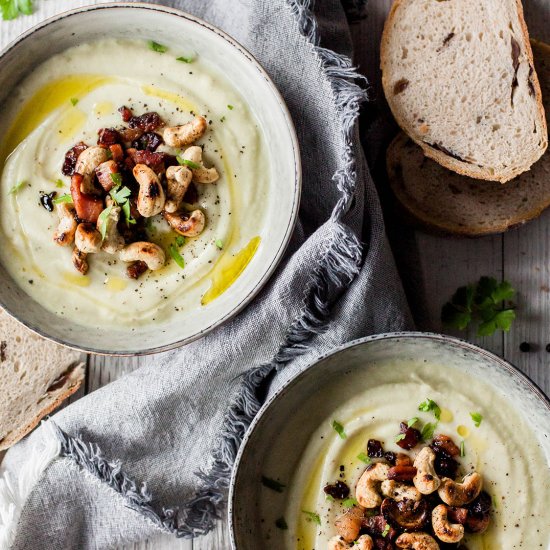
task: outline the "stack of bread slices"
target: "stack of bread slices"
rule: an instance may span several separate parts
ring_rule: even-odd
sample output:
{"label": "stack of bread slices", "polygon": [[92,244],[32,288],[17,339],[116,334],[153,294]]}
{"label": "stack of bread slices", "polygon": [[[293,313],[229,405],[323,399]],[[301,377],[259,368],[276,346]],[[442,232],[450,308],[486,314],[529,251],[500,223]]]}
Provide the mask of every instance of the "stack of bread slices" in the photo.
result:
{"label": "stack of bread slices", "polygon": [[396,120],[403,130],[390,145],[387,152],[387,166],[390,185],[401,206],[419,223],[445,233],[473,236],[502,232],[534,218],[550,205],[550,154],[546,153],[548,138],[545,116],[545,105],[550,105],[550,46],[539,42],[530,42],[520,0],[395,0],[385,25],[381,47],[382,82],[387,100]]}

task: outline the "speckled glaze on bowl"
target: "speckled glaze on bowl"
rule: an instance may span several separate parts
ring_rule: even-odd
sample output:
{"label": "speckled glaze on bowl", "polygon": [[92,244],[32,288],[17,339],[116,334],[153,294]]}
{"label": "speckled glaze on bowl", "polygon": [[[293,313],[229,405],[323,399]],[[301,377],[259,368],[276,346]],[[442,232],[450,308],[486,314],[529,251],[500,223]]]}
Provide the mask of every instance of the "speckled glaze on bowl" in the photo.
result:
{"label": "speckled glaze on bowl", "polygon": [[284,493],[271,492],[268,506],[263,505],[261,477],[264,472],[276,470],[278,479],[291,479],[311,435],[335,407],[335,403],[321,403],[315,396],[324,388],[330,388],[336,379],[356,369],[368,369],[373,362],[397,359],[414,361],[425,360],[458,370],[489,383],[496,392],[512,402],[514,407],[526,422],[539,442],[550,467],[550,440],[547,435],[550,424],[550,400],[534,383],[511,364],[483,349],[458,339],[437,334],[408,332],[376,335],[348,343],[320,358],[275,393],[262,408],[249,429],[238,454],[231,482],[228,509],[232,548],[240,550],[257,550],[259,542],[264,540],[268,528],[271,547],[281,550],[285,547],[282,530],[275,528],[274,523],[277,518],[284,517],[287,501]]}
{"label": "speckled glaze on bowl", "polygon": [[270,185],[265,228],[261,235],[263,241],[251,262],[227,291],[207,306],[186,314],[185,319],[174,317],[171,323],[161,331],[153,324],[131,330],[108,330],[78,326],[46,310],[26,294],[0,264],[0,305],[13,317],[40,335],[67,346],[92,353],[119,355],[136,355],[168,350],[195,340],[238,313],[259,291],[274,271],[288,244],[297,218],[301,187],[301,165],[297,139],[291,118],[283,99],[266,73],[250,53],[225,33],[201,20],[180,11],[152,4],[128,3],[112,3],[79,8],[48,19],[19,37],[0,54],[0,106],[23,78],[48,58],[73,46],[107,37],[152,40],[162,36],[162,42],[174,48],[191,49],[200,52],[201,57],[228,79],[246,100],[262,128],[271,166],[271,181],[277,185]]}

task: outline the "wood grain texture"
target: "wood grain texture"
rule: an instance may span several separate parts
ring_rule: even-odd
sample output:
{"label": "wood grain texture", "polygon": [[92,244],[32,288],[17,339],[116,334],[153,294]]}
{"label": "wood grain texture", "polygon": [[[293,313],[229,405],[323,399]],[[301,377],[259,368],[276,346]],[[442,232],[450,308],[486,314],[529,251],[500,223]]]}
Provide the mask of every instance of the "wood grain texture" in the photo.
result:
{"label": "wood grain texture", "polygon": [[[457,287],[475,281],[483,274],[509,279],[518,291],[518,318],[509,335],[478,340],[473,333],[460,335],[508,359],[532,377],[546,392],[550,391],[550,353],[544,349],[550,338],[550,213],[546,213],[538,220],[522,228],[504,235],[473,240],[449,239],[412,231],[403,225],[399,218],[388,213],[389,229],[396,258],[419,329],[439,332],[445,331],[440,322],[440,309]],[[368,126],[374,116],[385,110],[385,103],[381,92],[379,62],[379,42],[385,18],[392,0],[370,0],[366,18],[352,25],[352,33],[355,45],[355,61],[361,72],[368,77],[371,87],[371,103],[365,111],[363,125]],[[126,550],[226,550],[230,547],[226,523],[221,521],[213,532],[192,542],[177,539],[165,535],[127,548]],[[142,361],[138,358],[116,358],[90,357],[86,386],[70,400],[76,399],[85,392],[90,392],[139,367]],[[526,15],[533,37],[550,40],[550,13],[547,0],[533,0],[526,2]],[[64,0],[51,0],[41,3],[39,14],[20,19],[11,24],[7,32],[2,27],[1,43],[5,44],[30,26],[66,6]],[[518,345],[524,341],[532,343],[533,352],[521,353]],[[386,211],[391,211],[391,200],[382,188]],[[99,2],[87,0],[76,0],[74,6]]]}

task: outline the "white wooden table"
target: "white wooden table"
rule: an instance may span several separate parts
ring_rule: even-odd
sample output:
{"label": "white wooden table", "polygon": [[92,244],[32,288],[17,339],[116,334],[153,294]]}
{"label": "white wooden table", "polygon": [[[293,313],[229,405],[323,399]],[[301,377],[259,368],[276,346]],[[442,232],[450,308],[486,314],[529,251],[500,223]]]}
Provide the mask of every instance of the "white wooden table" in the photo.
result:
{"label": "white wooden table", "polygon": [[[419,329],[429,331],[444,332],[439,319],[442,306],[459,286],[476,281],[484,274],[509,280],[517,290],[517,318],[510,333],[479,339],[472,335],[462,335],[512,362],[527,374],[550,394],[550,353],[545,349],[550,340],[550,209],[538,219],[524,227],[503,235],[473,240],[461,240],[433,236],[403,228],[394,220],[390,220],[390,231],[396,257]],[[383,24],[392,0],[370,0],[366,18],[351,26],[356,50],[355,61],[372,84],[375,101],[381,103],[378,65],[379,41]],[[140,358],[107,358],[89,356],[86,384],[70,399],[73,401],[140,366]],[[157,549],[202,550],[224,550],[230,547],[225,522],[220,522],[216,530],[206,536],[191,542],[164,536],[133,546],[133,550]],[[39,13],[11,23],[7,31],[4,25],[0,26],[0,42],[4,44],[21,32],[46,16],[56,13],[63,7],[94,3],[102,0],[82,1],[50,0],[42,4],[38,1]],[[532,36],[550,42],[550,0],[524,0],[529,28]],[[520,352],[519,347],[521,342],[530,342],[532,351],[528,353]]]}

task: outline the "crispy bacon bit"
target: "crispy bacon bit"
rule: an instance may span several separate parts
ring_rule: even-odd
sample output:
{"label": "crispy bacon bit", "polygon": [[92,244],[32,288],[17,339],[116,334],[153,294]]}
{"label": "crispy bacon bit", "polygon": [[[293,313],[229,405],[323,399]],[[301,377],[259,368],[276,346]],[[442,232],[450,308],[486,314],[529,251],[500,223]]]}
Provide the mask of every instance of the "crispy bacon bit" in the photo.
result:
{"label": "crispy bacon bit", "polygon": [[110,145],[109,148],[111,152],[113,160],[116,162],[122,162],[124,159],[124,152],[121,145],[117,143],[116,144]]}
{"label": "crispy bacon bit", "polygon": [[198,200],[198,191],[194,183],[192,182],[191,182],[183,198],[183,201],[189,204],[195,204]]}
{"label": "crispy bacon bit", "polygon": [[132,142],[138,139],[144,132],[139,128],[119,128],[118,132],[124,142]]}
{"label": "crispy bacon bit", "polygon": [[133,117],[133,113],[131,109],[125,106],[121,106],[118,110],[121,114],[123,122],[129,122],[132,117]]}
{"label": "crispy bacon bit", "polygon": [[148,268],[146,263],[142,261],[136,261],[128,266],[126,271],[128,276],[133,279],[138,279],[142,274],[146,272]]}
{"label": "crispy bacon bit", "polygon": [[153,132],[148,132],[143,134],[139,139],[132,141],[132,147],[141,150],[155,151],[164,141],[162,137],[158,134]]}
{"label": "crispy bacon bit", "polygon": [[127,152],[131,157],[135,164],[145,164],[156,172],[161,171],[165,168],[164,167],[165,154],[160,152],[153,152],[145,150],[140,150],[128,149]]}
{"label": "crispy bacon bit", "polygon": [[440,450],[450,457],[454,457],[460,455],[460,449],[453,441],[448,435],[438,434],[433,440],[431,444],[432,449],[436,452]]}
{"label": "crispy bacon bit", "polygon": [[67,176],[72,176],[75,172],[75,167],[79,156],[88,146],[84,142],[80,142],[66,152],[64,163],[62,167],[62,173]]}
{"label": "crispy bacon bit", "polygon": [[410,457],[406,454],[402,453],[398,453],[395,462],[396,466],[412,466],[413,464],[411,457]]}
{"label": "crispy bacon bit", "polygon": [[155,112],[149,112],[139,116],[132,116],[128,122],[131,129],[132,128],[140,128],[144,132],[151,132],[164,124],[164,123],[159,114]]}
{"label": "crispy bacon bit", "polygon": [[113,128],[103,128],[98,131],[98,138],[97,143],[102,146],[107,147],[121,141],[121,137],[117,130]]}
{"label": "crispy bacon bit", "polygon": [[70,189],[77,216],[80,220],[91,223],[96,223],[99,216],[104,207],[103,199],[95,196],[85,194],[81,192],[80,188],[82,181],[82,176],[79,174],[74,174],[71,179],[71,185]]}
{"label": "crispy bacon bit", "polygon": [[393,465],[395,465],[397,457],[395,453],[393,452],[388,451],[384,453],[384,457],[386,461]]}
{"label": "crispy bacon bit", "polygon": [[[386,533],[385,539],[389,542],[397,537],[398,533],[394,528],[388,525],[387,521],[386,520],[383,515],[377,515],[375,516],[365,517],[362,522],[362,527],[366,530],[369,535],[374,536],[382,536],[383,533]],[[388,526],[390,527],[388,532],[386,531],[387,527]],[[389,548],[392,548],[391,541]]]}
{"label": "crispy bacon bit", "polygon": [[448,478],[454,479],[457,473],[459,465],[457,461],[443,453],[436,453],[436,458],[434,464],[434,468],[436,472],[439,476],[450,477]]}
{"label": "crispy bacon bit", "polygon": [[114,187],[115,183],[111,174],[118,173],[118,166],[115,160],[108,160],[97,167],[95,171],[98,180],[100,184],[107,193]]}
{"label": "crispy bacon bit", "polygon": [[350,489],[347,484],[339,480],[332,484],[327,484],[323,489],[325,493],[333,497],[333,498],[342,500],[348,497],[350,493]]}
{"label": "crispy bacon bit", "polygon": [[413,448],[418,444],[421,439],[421,435],[420,431],[412,427],[408,427],[407,423],[403,422],[400,425],[400,433],[405,435],[395,443],[403,449],[409,450]]}
{"label": "crispy bacon bit", "polygon": [[389,469],[388,474],[388,479],[398,481],[412,481],[417,472],[417,468],[413,466],[406,466],[402,465],[400,466],[394,466]]}
{"label": "crispy bacon bit", "polygon": [[379,440],[369,439],[367,445],[367,453],[370,458],[382,458],[384,455],[382,444]]}

